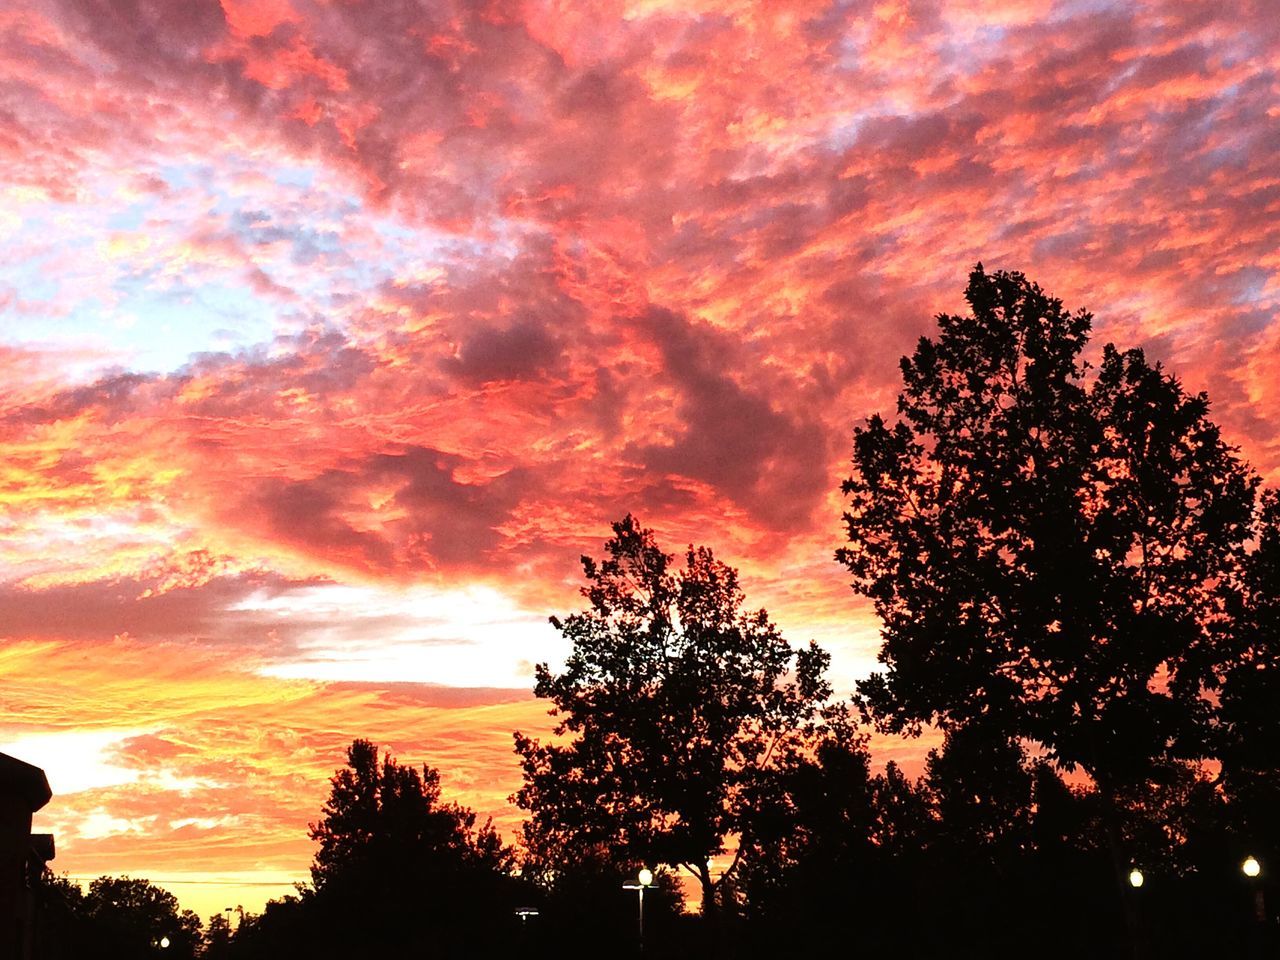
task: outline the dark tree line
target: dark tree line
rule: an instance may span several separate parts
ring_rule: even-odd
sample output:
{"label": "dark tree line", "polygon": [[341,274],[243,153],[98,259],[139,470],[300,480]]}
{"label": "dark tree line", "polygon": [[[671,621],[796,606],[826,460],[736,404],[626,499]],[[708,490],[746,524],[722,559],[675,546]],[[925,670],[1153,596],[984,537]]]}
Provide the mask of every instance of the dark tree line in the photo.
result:
{"label": "dark tree line", "polygon": [[34,940],[40,957],[61,960],[82,957],[99,957],[105,960],[139,960],[146,957],[163,957],[175,960],[192,960],[203,948],[200,918],[190,910],[182,910],[174,895],[142,878],[102,876],[90,882],[85,891],[69,879],[46,872],[34,887],[37,927]]}
{"label": "dark tree line", "polygon": [[[525,782],[512,801],[528,813],[517,852],[469,810],[442,800],[439,772],[402,766],[365,740],[354,741],[311,837],[317,844],[311,884],[231,929],[212,923],[199,947],[208,957],[520,956],[570,958],[639,952],[636,876],[647,867],[644,948],[654,956],[789,957],[834,950],[911,957],[1260,956],[1277,945],[1264,898],[1280,860],[1280,505],[1209,420],[1209,403],[1138,351],[1104,346],[1094,367],[1085,358],[1091,324],[1015,272],[987,274],[979,264],[968,280],[969,315],[938,317],[939,332],[902,361],[903,388],[892,420],[874,414],[855,430],[842,563],[882,621],[881,666],[846,703],[833,698],[822,649],[790,646],[765,611],[748,607],[736,573],[704,547],[690,547],[679,561],[630,515],[614,525],[602,559],[583,558],[585,608],[554,623],[571,650],[561,672],[537,666],[535,694],[549,701],[557,724],[550,742],[514,734]],[[871,733],[939,738],[917,778],[891,763],[877,770],[867,747]],[[84,919],[101,910],[106,890],[64,894],[69,909]],[[701,917],[680,910],[686,890],[700,895]],[[1252,880],[1240,868],[1250,854],[1264,866]]]}

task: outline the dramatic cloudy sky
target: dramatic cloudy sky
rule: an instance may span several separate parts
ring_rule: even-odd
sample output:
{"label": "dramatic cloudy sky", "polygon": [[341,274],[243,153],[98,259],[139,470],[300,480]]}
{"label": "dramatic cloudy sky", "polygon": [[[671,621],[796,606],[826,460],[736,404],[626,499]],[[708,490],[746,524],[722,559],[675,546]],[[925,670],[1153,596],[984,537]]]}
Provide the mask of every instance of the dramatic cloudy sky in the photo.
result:
{"label": "dramatic cloudy sky", "polygon": [[895,0],[43,0],[0,7],[0,749],[46,767],[57,795],[37,823],[58,833],[60,869],[203,882],[170,887],[199,910],[258,903],[306,875],[307,837],[345,742],[361,734],[442,769],[446,791],[511,828],[512,729],[543,730],[547,720],[528,694],[532,663],[564,653],[545,616],[574,609],[578,554],[597,550],[611,520],[633,510],[674,548],[702,541],[742,568],[751,599],[768,606],[793,639],[825,642],[844,688],[873,661],[876,628],[832,562],[850,428],[864,414],[892,408],[899,358],[959,297],[971,264],[1024,270],[1069,304],[1094,309],[1098,338],[1144,347],[1214,399],[1214,414],[1270,483],[1280,480],[1280,319],[1280,22],[1269,0],[966,0],[947,4]]}

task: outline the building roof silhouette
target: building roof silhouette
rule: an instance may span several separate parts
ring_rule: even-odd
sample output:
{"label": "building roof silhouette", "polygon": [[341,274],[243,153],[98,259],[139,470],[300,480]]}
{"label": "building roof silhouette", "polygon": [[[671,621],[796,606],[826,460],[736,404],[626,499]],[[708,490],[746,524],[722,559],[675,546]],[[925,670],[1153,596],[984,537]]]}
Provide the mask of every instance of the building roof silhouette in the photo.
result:
{"label": "building roof silhouette", "polygon": [[22,797],[26,800],[32,812],[40,809],[47,804],[52,795],[45,772],[40,768],[0,752],[0,794]]}

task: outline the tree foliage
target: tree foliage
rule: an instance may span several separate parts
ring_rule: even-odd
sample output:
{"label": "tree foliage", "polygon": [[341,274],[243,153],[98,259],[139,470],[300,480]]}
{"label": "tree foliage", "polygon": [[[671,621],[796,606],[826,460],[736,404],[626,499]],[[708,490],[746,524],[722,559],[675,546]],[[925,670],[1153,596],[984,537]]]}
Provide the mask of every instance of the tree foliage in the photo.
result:
{"label": "tree foliage", "polygon": [[229,918],[221,912],[210,917],[209,922],[204,932],[202,952],[201,956],[206,960],[227,960],[232,954],[232,941],[234,933]]}
{"label": "tree foliage", "polygon": [[261,917],[249,918],[236,936],[237,956],[277,956],[279,951],[319,957],[367,956],[425,949],[440,957],[498,955],[509,949],[517,932],[512,910],[520,892],[510,873],[515,859],[488,822],[477,828],[473,811],[442,800],[439,773],[427,765],[419,770],[399,763],[387,753],[380,761],[376,744],[357,738],[347,750],[347,765],[332,776],[330,795],[309,836],[319,844],[312,867],[313,887],[269,906]]}
{"label": "tree foliage", "polygon": [[56,876],[46,869],[35,886],[38,956],[59,957],[93,956],[114,960],[140,960],[161,955],[179,960],[192,960],[201,944],[201,922],[194,912],[181,909],[175,896],[145,879],[122,876],[102,876],[92,880],[85,891],[65,877]]}
{"label": "tree foliage", "polygon": [[[855,430],[852,475],[846,480],[848,544],[836,553],[852,575],[855,590],[871,598],[882,621],[882,670],[858,686],[863,708],[884,730],[918,732],[923,724],[1012,746],[1026,740],[1065,770],[1084,769],[1097,787],[1100,818],[1136,955],[1142,952],[1141,914],[1122,880],[1138,849],[1162,846],[1156,835],[1132,827],[1164,799],[1184,787],[1194,796],[1200,763],[1221,758],[1222,701],[1241,683],[1239,634],[1231,618],[1239,572],[1246,561],[1258,479],[1221,438],[1204,394],[1191,394],[1142,352],[1105,345],[1096,371],[1083,360],[1092,318],[1084,310],[1072,314],[1019,273],[985,273],[980,263],[968,278],[968,316],[940,315],[937,339],[921,338],[913,355],[902,359],[903,387],[892,426],[876,414]],[[1165,835],[1163,846],[1179,846],[1187,837]]]}
{"label": "tree foliage", "polygon": [[[719,889],[749,845],[755,786],[813,731],[817,712],[831,692],[822,676],[829,659],[817,646],[793,651],[764,610],[748,611],[735,569],[716,560],[709,548],[690,547],[680,568],[658,546],[652,533],[630,516],[615,524],[602,562],[584,556],[586,610],[553,623],[573,646],[562,673],[553,673],[544,663],[537,666],[535,694],[552,702],[560,742],[544,744],[517,733],[515,738],[525,777],[515,801],[531,813],[532,830],[570,863],[579,851],[603,848],[621,851],[621,860],[686,868],[700,879],[705,910],[713,909]],[[725,852],[727,838],[738,838],[737,855],[720,877],[714,877],[707,860]]]}
{"label": "tree foliage", "polygon": [[884,730],[915,731],[931,721],[947,729],[976,723],[1005,740],[1029,739],[1065,768],[1083,767],[1108,793],[1140,781],[1160,764],[1208,758],[1213,696],[1224,682],[1226,658],[1216,624],[1224,614],[1221,587],[1242,560],[1257,480],[1219,436],[1204,394],[1191,394],[1140,351],[1106,347],[1093,375],[1082,358],[1091,325],[1089,313],[1070,313],[1019,273],[986,274],[979,264],[966,290],[970,316],[939,316],[939,336],[921,339],[913,355],[903,359],[897,422],[890,426],[877,414],[855,431],[852,475],[846,482],[848,545],[837,552],[859,592],[873,599],[883,624],[882,671],[859,687],[866,708]]}
{"label": "tree foliage", "polygon": [[1280,859],[1280,826],[1274,812],[1280,805],[1280,719],[1275,707],[1280,700],[1280,494],[1268,490],[1261,499],[1255,530],[1256,547],[1245,561],[1240,580],[1232,634],[1236,655],[1221,690],[1218,735],[1221,783],[1234,808],[1235,818],[1261,849]]}
{"label": "tree foliage", "polygon": [[398,763],[388,754],[379,762],[376,745],[358,738],[348,748],[348,765],[335,773],[321,820],[310,827],[310,837],[319,843],[311,872],[316,891],[345,882],[362,885],[374,877],[416,878],[425,883],[445,874],[471,870],[506,872],[513,863],[511,851],[504,847],[489,821],[477,829],[475,813],[461,806],[442,802],[439,772],[425,764],[421,771]]}
{"label": "tree foliage", "polygon": [[1027,832],[1032,794],[1033,773],[1020,742],[992,735],[976,724],[952,729],[946,734],[942,747],[931,750],[926,759],[925,781],[937,811],[937,821],[946,828],[937,831],[938,837],[971,867],[977,864],[1001,864],[1017,856],[1031,842]]}

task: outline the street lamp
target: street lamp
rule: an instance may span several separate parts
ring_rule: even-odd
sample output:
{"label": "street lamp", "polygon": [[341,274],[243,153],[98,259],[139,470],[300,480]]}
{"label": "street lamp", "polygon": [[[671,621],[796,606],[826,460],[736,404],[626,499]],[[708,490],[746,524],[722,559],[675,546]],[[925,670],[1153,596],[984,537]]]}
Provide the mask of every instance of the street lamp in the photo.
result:
{"label": "street lamp", "polygon": [[1263,886],[1257,881],[1261,874],[1261,866],[1256,857],[1250,855],[1241,863],[1241,870],[1248,879],[1253,890],[1254,896],[1255,919],[1259,925],[1266,924],[1266,915]]}
{"label": "street lamp", "polygon": [[159,947],[163,949],[167,949],[170,945],[170,940],[167,936],[163,936],[159,941]]}
{"label": "street lamp", "polygon": [[640,949],[643,954],[644,947],[644,892],[653,882],[654,876],[651,870],[646,867],[640,870],[638,874],[638,884],[624,884],[623,889],[638,890],[639,914],[639,939]]}
{"label": "street lamp", "polygon": [[1144,873],[1136,866],[1132,866],[1127,878],[1129,884],[1133,892],[1133,896],[1124,898],[1124,909],[1134,957],[1138,960],[1146,956],[1146,951],[1142,905],[1142,896],[1139,892],[1145,881]]}

